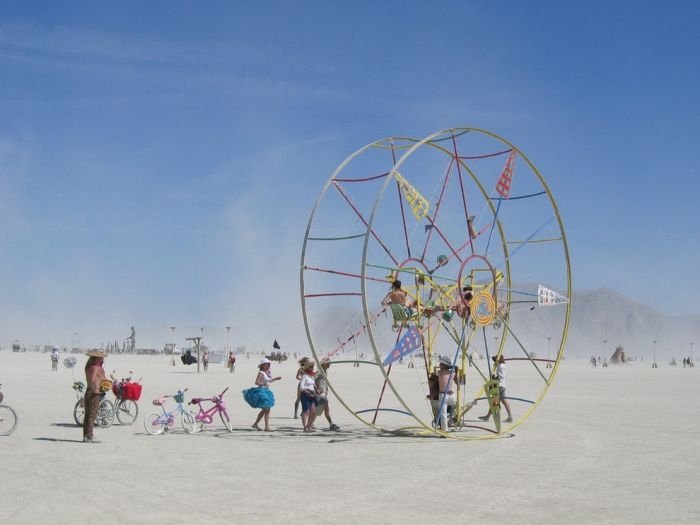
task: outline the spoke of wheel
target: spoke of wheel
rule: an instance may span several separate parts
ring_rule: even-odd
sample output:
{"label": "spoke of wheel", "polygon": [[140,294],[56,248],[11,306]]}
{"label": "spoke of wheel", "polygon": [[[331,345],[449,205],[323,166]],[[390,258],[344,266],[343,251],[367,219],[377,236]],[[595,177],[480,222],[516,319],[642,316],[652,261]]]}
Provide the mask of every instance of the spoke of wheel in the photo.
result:
{"label": "spoke of wheel", "polygon": [[[365,226],[369,227],[368,223],[362,214],[352,202],[349,197],[338,183],[334,182],[333,185],[338,191]],[[398,262],[391,252],[382,241],[373,229],[370,229],[370,233],[377,241],[394,263],[394,264],[398,265]]]}
{"label": "spoke of wheel", "polygon": [[[431,219],[432,223],[436,222],[439,211],[441,207],[444,194],[452,171],[452,167],[454,163],[454,158],[451,157],[444,177],[442,186],[440,194],[438,199],[436,203],[435,210]],[[432,234],[432,228],[433,227],[429,228],[421,257],[421,259],[425,259],[427,251]]]}
{"label": "spoke of wheel", "polygon": [[506,320],[501,316],[499,312],[496,313],[505,327],[512,336],[518,345],[524,353],[533,366],[537,371],[547,385],[549,385],[549,381],[542,372],[535,362],[530,354],[525,348],[510,327]]}

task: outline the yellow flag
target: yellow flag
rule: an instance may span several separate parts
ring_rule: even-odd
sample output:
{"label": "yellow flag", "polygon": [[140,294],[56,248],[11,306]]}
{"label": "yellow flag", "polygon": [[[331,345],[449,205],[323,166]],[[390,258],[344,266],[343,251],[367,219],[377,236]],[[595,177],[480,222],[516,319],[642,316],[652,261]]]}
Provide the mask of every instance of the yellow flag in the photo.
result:
{"label": "yellow flag", "polygon": [[424,218],[428,215],[429,207],[429,202],[402,176],[397,172],[395,172],[395,177],[403,193],[411,208],[416,219],[420,220]]}

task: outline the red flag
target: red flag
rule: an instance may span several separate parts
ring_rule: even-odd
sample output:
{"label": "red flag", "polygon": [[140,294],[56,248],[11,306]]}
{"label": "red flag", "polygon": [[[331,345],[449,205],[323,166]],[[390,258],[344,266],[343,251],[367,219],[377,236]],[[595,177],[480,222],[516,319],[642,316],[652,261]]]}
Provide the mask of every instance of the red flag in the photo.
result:
{"label": "red flag", "polygon": [[496,188],[497,192],[504,198],[508,200],[510,192],[513,173],[514,164],[515,160],[515,150],[512,150],[506,162],[506,164],[497,184]]}

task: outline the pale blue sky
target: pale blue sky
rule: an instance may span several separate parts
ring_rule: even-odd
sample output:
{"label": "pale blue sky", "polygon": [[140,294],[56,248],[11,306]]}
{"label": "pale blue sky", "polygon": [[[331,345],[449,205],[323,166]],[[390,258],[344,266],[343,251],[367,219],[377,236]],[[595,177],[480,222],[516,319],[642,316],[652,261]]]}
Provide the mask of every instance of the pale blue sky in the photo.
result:
{"label": "pale blue sky", "polygon": [[700,6],[695,2],[338,2],[132,2],[106,3],[3,2],[0,8],[0,282],[5,296],[0,309],[0,342],[69,344],[75,331],[86,346],[126,337],[133,323],[143,345],[159,346],[170,340],[170,325],[178,326],[177,339],[198,334],[200,325],[215,346],[224,342],[226,325],[233,325],[231,343],[266,347],[273,336],[302,351],[305,341],[299,305],[298,270],[301,245],[309,212],[330,173],[346,156],[367,143],[391,135],[422,137],[441,129],[463,126],[486,128],[513,142],[535,162],[557,198],[569,239],[575,289],[609,287],[669,314],[698,314],[700,236],[698,232],[700,83],[696,61],[700,51]]}

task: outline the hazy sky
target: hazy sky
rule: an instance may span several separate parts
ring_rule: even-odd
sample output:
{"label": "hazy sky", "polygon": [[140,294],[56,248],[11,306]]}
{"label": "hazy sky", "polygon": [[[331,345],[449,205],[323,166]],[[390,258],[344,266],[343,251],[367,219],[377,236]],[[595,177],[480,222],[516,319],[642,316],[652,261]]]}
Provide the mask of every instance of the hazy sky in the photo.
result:
{"label": "hazy sky", "polygon": [[69,344],[77,338],[83,346],[124,339],[135,324],[140,347],[169,343],[173,324],[178,342],[203,330],[212,345],[224,344],[227,325],[232,326],[230,343],[267,348],[275,336],[287,350],[305,349],[298,280],[300,250],[310,210],[331,172],[348,155],[369,142],[391,135],[422,137],[441,129],[463,126],[486,128],[512,141],[536,163],[557,198],[568,236],[575,289],[612,288],[668,314],[698,314],[700,236],[698,227],[700,87],[700,5],[696,2],[320,2],[44,2],[3,2],[0,6],[0,287],[0,346],[11,342]]}

